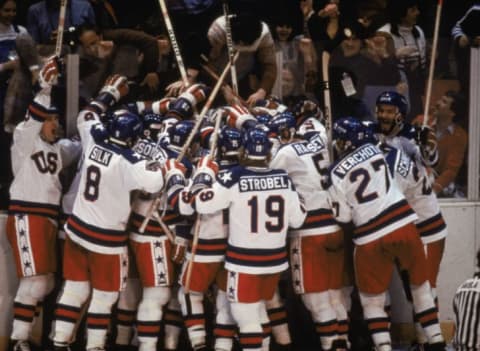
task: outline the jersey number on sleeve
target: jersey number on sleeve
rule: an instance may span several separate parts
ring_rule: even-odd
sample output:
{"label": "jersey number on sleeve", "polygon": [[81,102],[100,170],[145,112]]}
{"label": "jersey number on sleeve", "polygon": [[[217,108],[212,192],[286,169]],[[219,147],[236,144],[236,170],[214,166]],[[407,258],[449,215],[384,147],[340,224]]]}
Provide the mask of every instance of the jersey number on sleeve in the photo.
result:
{"label": "jersey number on sleeve", "polygon": [[99,187],[101,176],[100,168],[94,165],[90,165],[87,170],[84,195],[85,199],[92,202],[98,199],[99,193]]}
{"label": "jersey number on sleeve", "polygon": [[[264,210],[268,217],[272,219],[265,222],[265,227],[268,232],[276,233],[281,231],[284,227],[284,222],[285,202],[282,196],[274,195],[270,195],[265,201]],[[258,223],[259,203],[257,195],[252,196],[248,202],[248,206],[250,207],[251,229],[251,233],[258,233]]]}

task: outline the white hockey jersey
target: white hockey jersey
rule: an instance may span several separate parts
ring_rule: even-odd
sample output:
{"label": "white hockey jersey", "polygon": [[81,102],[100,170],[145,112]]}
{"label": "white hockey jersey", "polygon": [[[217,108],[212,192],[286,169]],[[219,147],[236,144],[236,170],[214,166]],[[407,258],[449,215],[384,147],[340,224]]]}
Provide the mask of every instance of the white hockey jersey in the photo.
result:
{"label": "white hockey jersey", "polygon": [[330,165],[326,139],[322,139],[322,135],[318,132],[307,141],[296,141],[282,146],[270,163],[271,168],[286,170],[289,176],[293,182],[297,191],[300,195],[307,211],[307,216],[303,225],[299,228],[290,230],[288,235],[295,236],[305,236],[332,233],[341,230],[335,220],[328,200],[329,194],[322,184],[328,179],[328,168]]}
{"label": "white hockey jersey", "polygon": [[291,180],[285,171],[262,168],[249,168],[238,166],[223,174],[211,188],[202,190],[195,198],[196,211],[201,214],[207,214],[229,208],[229,229],[225,268],[231,271],[241,272],[251,274],[267,274],[280,272],[288,269],[288,262],[286,246],[286,238],[288,227],[296,228],[302,225],[306,214]]}
{"label": "white hockey jersey", "polygon": [[91,251],[107,254],[117,254],[123,252],[128,238],[126,228],[130,212],[130,192],[137,189],[152,193],[160,191],[163,186],[163,174],[158,168],[149,169],[148,161],[130,149],[126,149],[102,140],[95,140],[92,133],[92,127],[99,122],[98,107],[92,106],[80,112],[77,123],[84,151],[84,161],[82,166],[79,192],[75,200],[72,214],[66,223],[66,232],[73,241]]}
{"label": "white hockey jersey", "polygon": [[[223,209],[214,213],[202,215],[199,229],[198,242],[194,258],[194,262],[223,262],[225,259],[225,254],[227,246],[228,228],[228,218],[229,212],[227,209]],[[219,163],[220,170],[217,177],[223,178],[224,174],[231,171],[231,169],[238,166],[238,163],[232,164],[222,159]],[[187,252],[187,258],[190,258],[190,252]]]}
{"label": "white hockey jersey", "polygon": [[407,202],[399,187],[394,181],[382,152],[375,146],[371,144],[365,144],[345,156],[333,166],[330,172],[330,178],[331,184],[329,188],[332,202],[332,206],[335,210],[337,218],[340,222],[353,222],[355,226],[353,240],[356,245],[366,244],[391,232],[410,222],[416,221],[417,217]]}
{"label": "white hockey jersey", "polygon": [[[15,128],[11,150],[12,167],[14,176],[10,189],[10,200],[9,213],[24,213],[45,216],[57,220],[59,214],[62,189],[59,177],[60,171],[76,160],[81,152],[80,142],[69,139],[61,139],[54,143],[48,143],[41,138],[40,133],[43,123],[48,113],[40,103],[34,101],[29,107],[24,121]],[[50,94],[48,89],[40,92],[39,94]],[[49,96],[46,100],[50,101]]]}
{"label": "white hockey jersey", "polygon": [[393,174],[394,179],[399,186],[413,210],[417,213],[418,218],[415,222],[423,243],[427,244],[447,237],[447,227],[440,210],[437,198],[431,187],[429,178],[424,168],[418,168],[415,161],[399,149],[387,147],[386,152],[386,159]]}

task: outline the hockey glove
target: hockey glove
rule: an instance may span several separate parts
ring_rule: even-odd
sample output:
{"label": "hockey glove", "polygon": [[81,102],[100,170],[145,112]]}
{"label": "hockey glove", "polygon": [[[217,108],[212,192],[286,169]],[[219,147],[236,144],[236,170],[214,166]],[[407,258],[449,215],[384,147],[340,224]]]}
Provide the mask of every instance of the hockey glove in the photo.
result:
{"label": "hockey glove", "polygon": [[129,91],[128,82],[126,77],[116,74],[109,77],[100,91],[99,95],[96,100],[102,103],[107,107],[111,107],[123,97],[127,95]]}
{"label": "hockey glove", "polygon": [[191,190],[192,195],[195,195],[203,189],[212,185],[218,171],[218,165],[215,161],[211,160],[209,156],[203,156],[198,163],[198,167],[193,177],[193,181],[190,192]]}
{"label": "hockey glove", "polygon": [[49,57],[41,69],[39,73],[39,83],[41,88],[45,88],[57,84],[58,80],[59,70],[58,58],[55,56]]}
{"label": "hockey glove", "polygon": [[245,107],[238,104],[236,104],[225,108],[227,115],[227,125],[231,127],[236,128],[241,130],[242,128],[246,130],[255,127],[258,123],[257,119],[252,115],[251,115],[249,110]]}

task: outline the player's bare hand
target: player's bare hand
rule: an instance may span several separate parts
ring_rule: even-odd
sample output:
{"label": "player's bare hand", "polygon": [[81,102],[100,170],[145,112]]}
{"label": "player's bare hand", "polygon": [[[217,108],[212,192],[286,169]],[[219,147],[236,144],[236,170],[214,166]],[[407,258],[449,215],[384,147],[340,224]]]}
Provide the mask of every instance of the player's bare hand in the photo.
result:
{"label": "player's bare hand", "polygon": [[254,93],[249,96],[246,102],[250,106],[254,106],[257,101],[265,99],[266,95],[266,91],[264,89],[260,88]]}
{"label": "player's bare hand", "polygon": [[151,72],[147,74],[143,80],[140,84],[140,86],[144,86],[146,85],[149,89],[152,92],[156,91],[159,85],[159,79],[158,75],[154,72]]}
{"label": "player's bare hand", "polygon": [[179,95],[186,87],[183,81],[182,80],[178,80],[168,85],[165,90],[166,92],[166,96],[171,97],[175,97]]}

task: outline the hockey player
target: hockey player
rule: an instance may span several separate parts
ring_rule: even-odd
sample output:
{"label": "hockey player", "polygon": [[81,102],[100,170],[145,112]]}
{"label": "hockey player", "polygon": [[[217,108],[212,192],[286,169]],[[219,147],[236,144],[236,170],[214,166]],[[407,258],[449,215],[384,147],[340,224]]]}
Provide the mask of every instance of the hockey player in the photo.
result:
{"label": "hockey player", "polygon": [[[419,129],[403,122],[407,107],[405,99],[402,95],[394,92],[383,92],[377,99],[377,118],[379,122],[379,139],[386,145],[400,150],[408,158],[414,161],[412,171],[407,182],[414,184],[412,189],[405,193],[408,202],[418,216],[415,222],[423,243],[426,254],[428,279],[430,283],[432,297],[437,300],[436,283],[441,261],[443,255],[447,233],[447,228],[438,204],[438,200],[432,190],[431,178],[426,166],[431,166],[438,158],[436,135],[429,129]],[[428,342],[419,323],[416,320],[417,342],[421,344]],[[420,147],[413,141],[420,138]],[[399,175],[398,179],[405,182],[404,177]]]}
{"label": "hockey player", "polygon": [[271,134],[275,134],[281,145],[277,153],[271,162],[270,167],[286,170],[300,195],[304,199],[307,216],[303,226],[289,231],[290,245],[290,262],[295,293],[301,295],[303,303],[311,313],[323,350],[347,349],[348,330],[347,313],[341,299],[342,278],[344,257],[343,252],[343,233],[334,218],[328,199],[328,193],[324,186],[330,163],[327,147],[327,141],[320,132],[311,133],[309,140],[302,140],[295,137],[295,122],[294,116],[287,112],[274,117],[268,125]]}
{"label": "hockey player", "polygon": [[151,164],[130,149],[143,130],[139,117],[125,110],[109,124],[109,138],[105,141],[98,141],[94,139],[91,132],[93,126],[99,123],[99,116],[129,92],[125,77],[114,75],[107,80],[98,97],[91,102],[80,113],[77,120],[77,127],[81,137],[84,156],[79,191],[74,204],[73,211],[66,224],[67,239],[65,244],[64,267],[65,284],[57,303],[53,341],[56,349],[67,349],[72,337],[73,329],[80,312],[80,307],[92,293],[87,313],[87,350],[103,350],[105,346],[106,336],[111,314],[111,309],[125,283],[128,265],[126,225],[130,211],[130,190],[139,189],[153,193],[158,192],[164,185],[163,173],[158,164]]}
{"label": "hockey player", "polygon": [[[288,268],[286,244],[286,234],[288,227],[300,227],[306,215],[291,181],[285,171],[268,168],[270,145],[266,131],[254,128],[245,132],[242,165],[227,172],[212,185],[211,181],[215,176],[215,168],[209,160],[202,159],[193,180],[191,190],[194,195],[192,203],[188,196],[180,196],[180,210],[186,214],[192,213],[193,207],[201,214],[213,213],[225,208],[229,209],[228,225],[229,231],[225,267],[228,271],[227,284],[227,295],[231,305],[231,312],[239,328],[239,340],[243,350],[262,351],[263,332],[262,323],[267,321],[264,301],[272,298],[278,283],[280,273]],[[202,189],[211,184],[211,188]]]}
{"label": "hockey player", "polygon": [[[169,228],[182,220],[179,215],[162,204],[157,213],[158,217],[154,217],[149,220],[143,232],[139,231],[153,200],[152,195],[141,192],[137,192],[133,200],[129,231],[130,246],[133,252],[141,281],[143,294],[138,309],[136,321],[139,345],[139,351],[151,351],[156,350],[163,316],[163,310],[171,298],[172,287],[175,281],[174,265],[171,259],[172,253],[172,236],[169,241],[168,235],[173,235]],[[168,142],[164,142],[160,146],[160,132],[162,128],[161,117],[154,114],[146,114],[144,118],[144,138],[138,141],[134,148],[143,154],[146,158],[156,160],[165,165],[169,156],[173,158],[176,154],[164,149]],[[182,121],[173,126],[170,130],[171,139],[176,141],[173,148],[184,143],[191,130],[192,121]]]}
{"label": "hockey player", "polygon": [[438,160],[438,153],[436,136],[433,130],[428,127],[415,127],[405,121],[405,117],[408,109],[408,104],[404,96],[394,91],[387,91],[382,93],[377,97],[376,104],[377,131],[381,141],[400,149],[419,163],[422,163],[427,166],[433,166]]}
{"label": "hockey player", "polygon": [[[187,259],[183,265],[180,281],[182,286],[179,291],[179,298],[191,344],[194,350],[203,350],[206,346],[206,324],[203,304],[203,300],[206,292],[213,283],[217,282],[219,290],[217,298],[218,302],[218,307],[228,309],[222,301],[222,297],[226,297],[226,287],[219,283],[226,282],[223,266],[227,241],[227,230],[225,220],[228,213],[226,210],[202,216],[200,225],[198,243],[193,260],[191,254],[187,255]],[[238,166],[240,150],[243,142],[241,132],[236,129],[224,126],[219,132],[218,145],[218,162],[220,166],[219,178],[232,168]],[[219,349],[229,351],[233,346],[233,328],[229,328],[228,311],[221,311],[220,318],[225,315],[228,319],[223,318],[220,322],[221,327],[216,327],[217,334],[216,345]],[[213,128],[207,127],[201,131],[204,146],[208,147]],[[189,265],[193,265],[190,281],[187,282],[187,274]],[[184,290],[188,285],[188,295]],[[223,333],[219,331],[223,328]]]}
{"label": "hockey player", "polygon": [[421,242],[413,222],[417,217],[394,182],[382,153],[375,145],[365,142],[365,130],[358,120],[348,116],[335,122],[333,132],[335,147],[340,157],[330,170],[330,183],[329,191],[331,195],[332,207],[336,209],[337,220],[341,222],[352,222],[355,227],[353,239],[355,246],[354,263],[361,304],[377,351],[392,351],[387,314],[384,309],[386,291],[391,278],[395,257],[399,261],[401,266],[409,271],[414,310],[428,338],[428,342],[425,346],[426,350],[445,350],[445,344],[440,328],[437,309],[431,294],[425,266],[426,260]]}
{"label": "hockey player", "polygon": [[[7,236],[13,251],[19,283],[14,302],[14,317],[11,338],[11,343],[13,350],[29,351],[30,347],[28,342],[31,332],[36,306],[41,304],[44,299],[54,286],[53,274],[56,270],[57,257],[56,250],[57,223],[59,214],[62,189],[59,177],[60,171],[76,160],[80,154],[80,143],[67,139],[59,139],[61,135],[61,128],[59,124],[59,110],[51,103],[51,85],[56,82],[57,77],[54,59],[49,59],[40,72],[45,87],[37,94],[29,107],[24,120],[15,128],[11,150],[14,179],[10,188],[10,202],[7,223]],[[36,181],[32,187],[32,179]]]}

